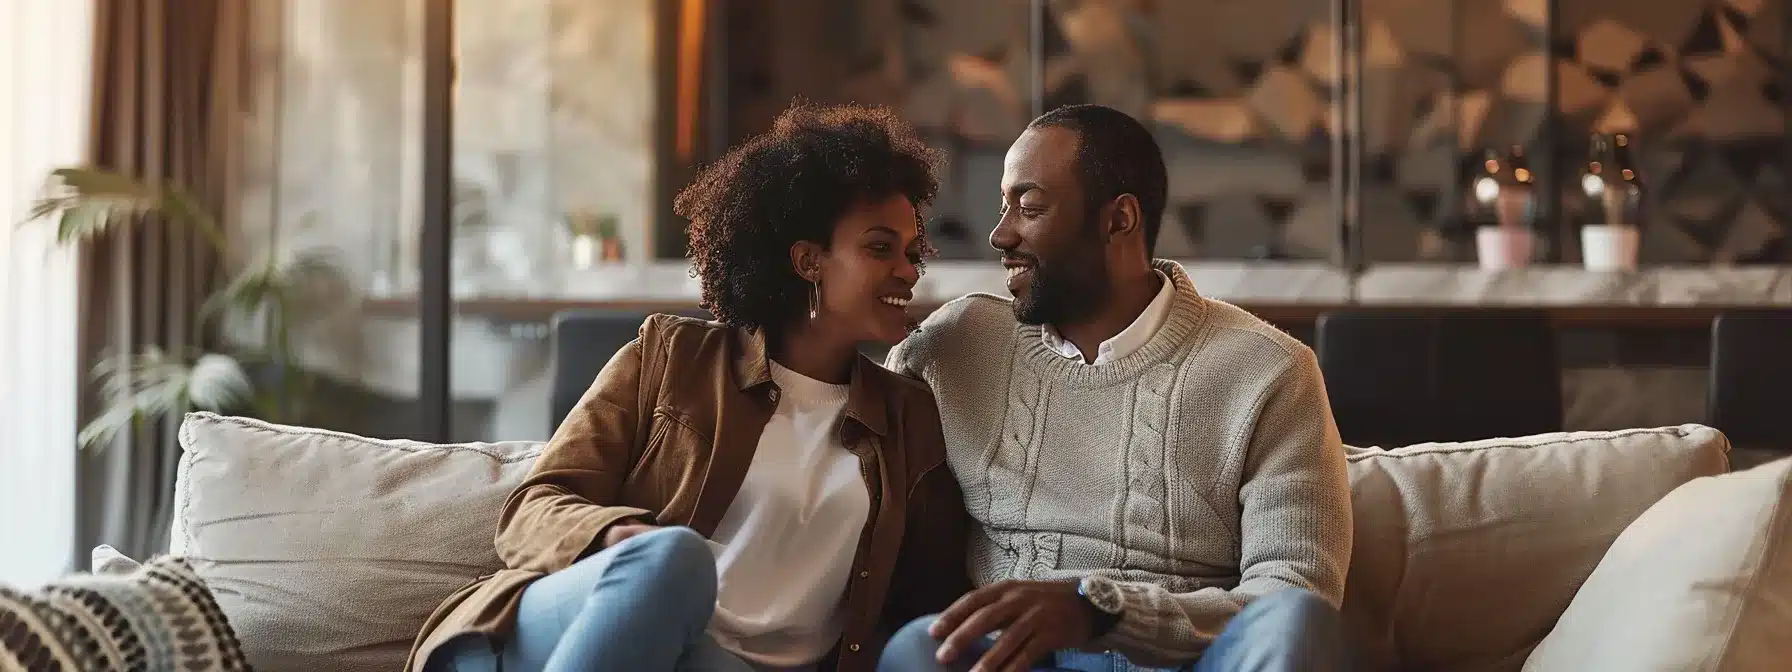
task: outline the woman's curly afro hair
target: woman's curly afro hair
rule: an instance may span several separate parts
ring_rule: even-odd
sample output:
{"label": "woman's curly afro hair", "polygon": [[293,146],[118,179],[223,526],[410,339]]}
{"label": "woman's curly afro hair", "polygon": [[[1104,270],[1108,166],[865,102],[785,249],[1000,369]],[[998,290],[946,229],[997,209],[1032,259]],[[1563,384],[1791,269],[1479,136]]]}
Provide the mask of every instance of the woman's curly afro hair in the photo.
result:
{"label": "woman's curly afro hair", "polygon": [[[919,228],[922,211],[938,193],[937,154],[920,141],[910,126],[882,107],[812,105],[799,101],[776,119],[771,130],[729,150],[719,161],[705,167],[675,199],[674,212],[690,220],[689,247],[693,275],[700,278],[702,305],[721,321],[735,327],[777,329],[806,310],[810,286],[792,267],[789,250],[799,240],[828,245],[838,220],[853,206],[902,195],[916,208]],[[931,253],[922,228],[920,246],[925,256]]]}

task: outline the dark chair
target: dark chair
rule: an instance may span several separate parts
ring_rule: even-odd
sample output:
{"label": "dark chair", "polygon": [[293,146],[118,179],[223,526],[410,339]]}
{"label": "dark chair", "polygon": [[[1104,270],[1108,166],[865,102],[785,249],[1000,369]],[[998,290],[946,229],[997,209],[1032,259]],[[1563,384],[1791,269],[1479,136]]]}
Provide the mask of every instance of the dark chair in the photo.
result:
{"label": "dark chair", "polygon": [[1317,322],[1316,347],[1334,416],[1346,443],[1389,447],[1429,441],[1460,441],[1561,431],[1563,424],[1561,377],[1556,337],[1548,316],[1540,311],[1505,309],[1467,309],[1443,311],[1345,311],[1323,314]]}
{"label": "dark chair", "polygon": [[1751,448],[1792,449],[1792,393],[1792,326],[1792,309],[1727,311],[1713,320],[1707,403],[1708,423],[1723,432],[1736,446]]}
{"label": "dark chair", "polygon": [[[580,309],[557,313],[552,319],[553,377],[552,381],[550,431],[555,431],[591,385],[598,373],[622,347],[637,337],[641,325],[650,313],[615,309]],[[693,308],[674,312],[681,315],[711,319],[707,311]]]}

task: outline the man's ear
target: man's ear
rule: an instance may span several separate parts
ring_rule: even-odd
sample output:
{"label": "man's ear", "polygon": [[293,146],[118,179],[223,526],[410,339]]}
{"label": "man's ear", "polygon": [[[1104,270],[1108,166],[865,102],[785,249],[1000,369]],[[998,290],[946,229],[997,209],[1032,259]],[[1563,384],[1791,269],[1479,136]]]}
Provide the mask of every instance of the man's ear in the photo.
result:
{"label": "man's ear", "polygon": [[1143,234],[1142,212],[1137,198],[1129,193],[1119,195],[1102,210],[1104,236],[1111,238],[1137,233]]}
{"label": "man's ear", "polygon": [[813,283],[819,280],[821,264],[826,250],[819,244],[809,241],[799,241],[790,247],[790,260],[794,271],[807,281]]}

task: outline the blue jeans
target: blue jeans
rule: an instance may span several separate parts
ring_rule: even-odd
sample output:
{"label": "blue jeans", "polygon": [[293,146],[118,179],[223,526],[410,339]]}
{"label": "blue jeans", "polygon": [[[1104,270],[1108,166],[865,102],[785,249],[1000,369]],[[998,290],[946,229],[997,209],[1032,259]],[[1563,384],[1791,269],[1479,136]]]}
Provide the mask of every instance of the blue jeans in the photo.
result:
{"label": "blue jeans", "polygon": [[[1254,600],[1229,622],[1221,634],[1193,665],[1174,669],[1196,672],[1271,672],[1294,671],[1329,672],[1349,669],[1350,658],[1343,638],[1341,620],[1336,610],[1312,593],[1297,589],[1284,589]],[[989,637],[950,666],[939,664],[934,654],[941,643],[927,632],[936,617],[927,616],[908,623],[893,636],[879,660],[879,672],[965,672],[994,642]],[[1138,672],[1157,669],[1135,666],[1120,654],[1068,650],[1055,653],[1041,670],[1070,670],[1078,672]]]}
{"label": "blue jeans", "polygon": [[751,672],[749,665],[718,645],[706,632],[717,602],[717,577],[714,557],[705,539],[688,528],[665,528],[637,535],[530,584],[522,595],[514,633],[500,644],[475,635],[451,640],[431,657],[429,668],[458,672],[581,672],[665,670],[684,672]]}

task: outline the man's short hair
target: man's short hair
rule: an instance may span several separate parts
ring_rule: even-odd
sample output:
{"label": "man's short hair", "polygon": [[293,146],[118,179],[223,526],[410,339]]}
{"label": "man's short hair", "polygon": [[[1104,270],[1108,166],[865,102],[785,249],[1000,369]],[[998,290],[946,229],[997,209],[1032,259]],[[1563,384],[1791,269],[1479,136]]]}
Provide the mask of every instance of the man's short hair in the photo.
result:
{"label": "man's short hair", "polygon": [[1151,133],[1141,122],[1118,110],[1100,105],[1081,104],[1056,108],[1031,121],[1027,128],[1059,127],[1074,131],[1078,136],[1077,165],[1080,179],[1089,199],[1089,211],[1092,215],[1102,205],[1123,194],[1131,193],[1138,200],[1142,216],[1148,254],[1153,254],[1167,200],[1167,173],[1161,150]]}

